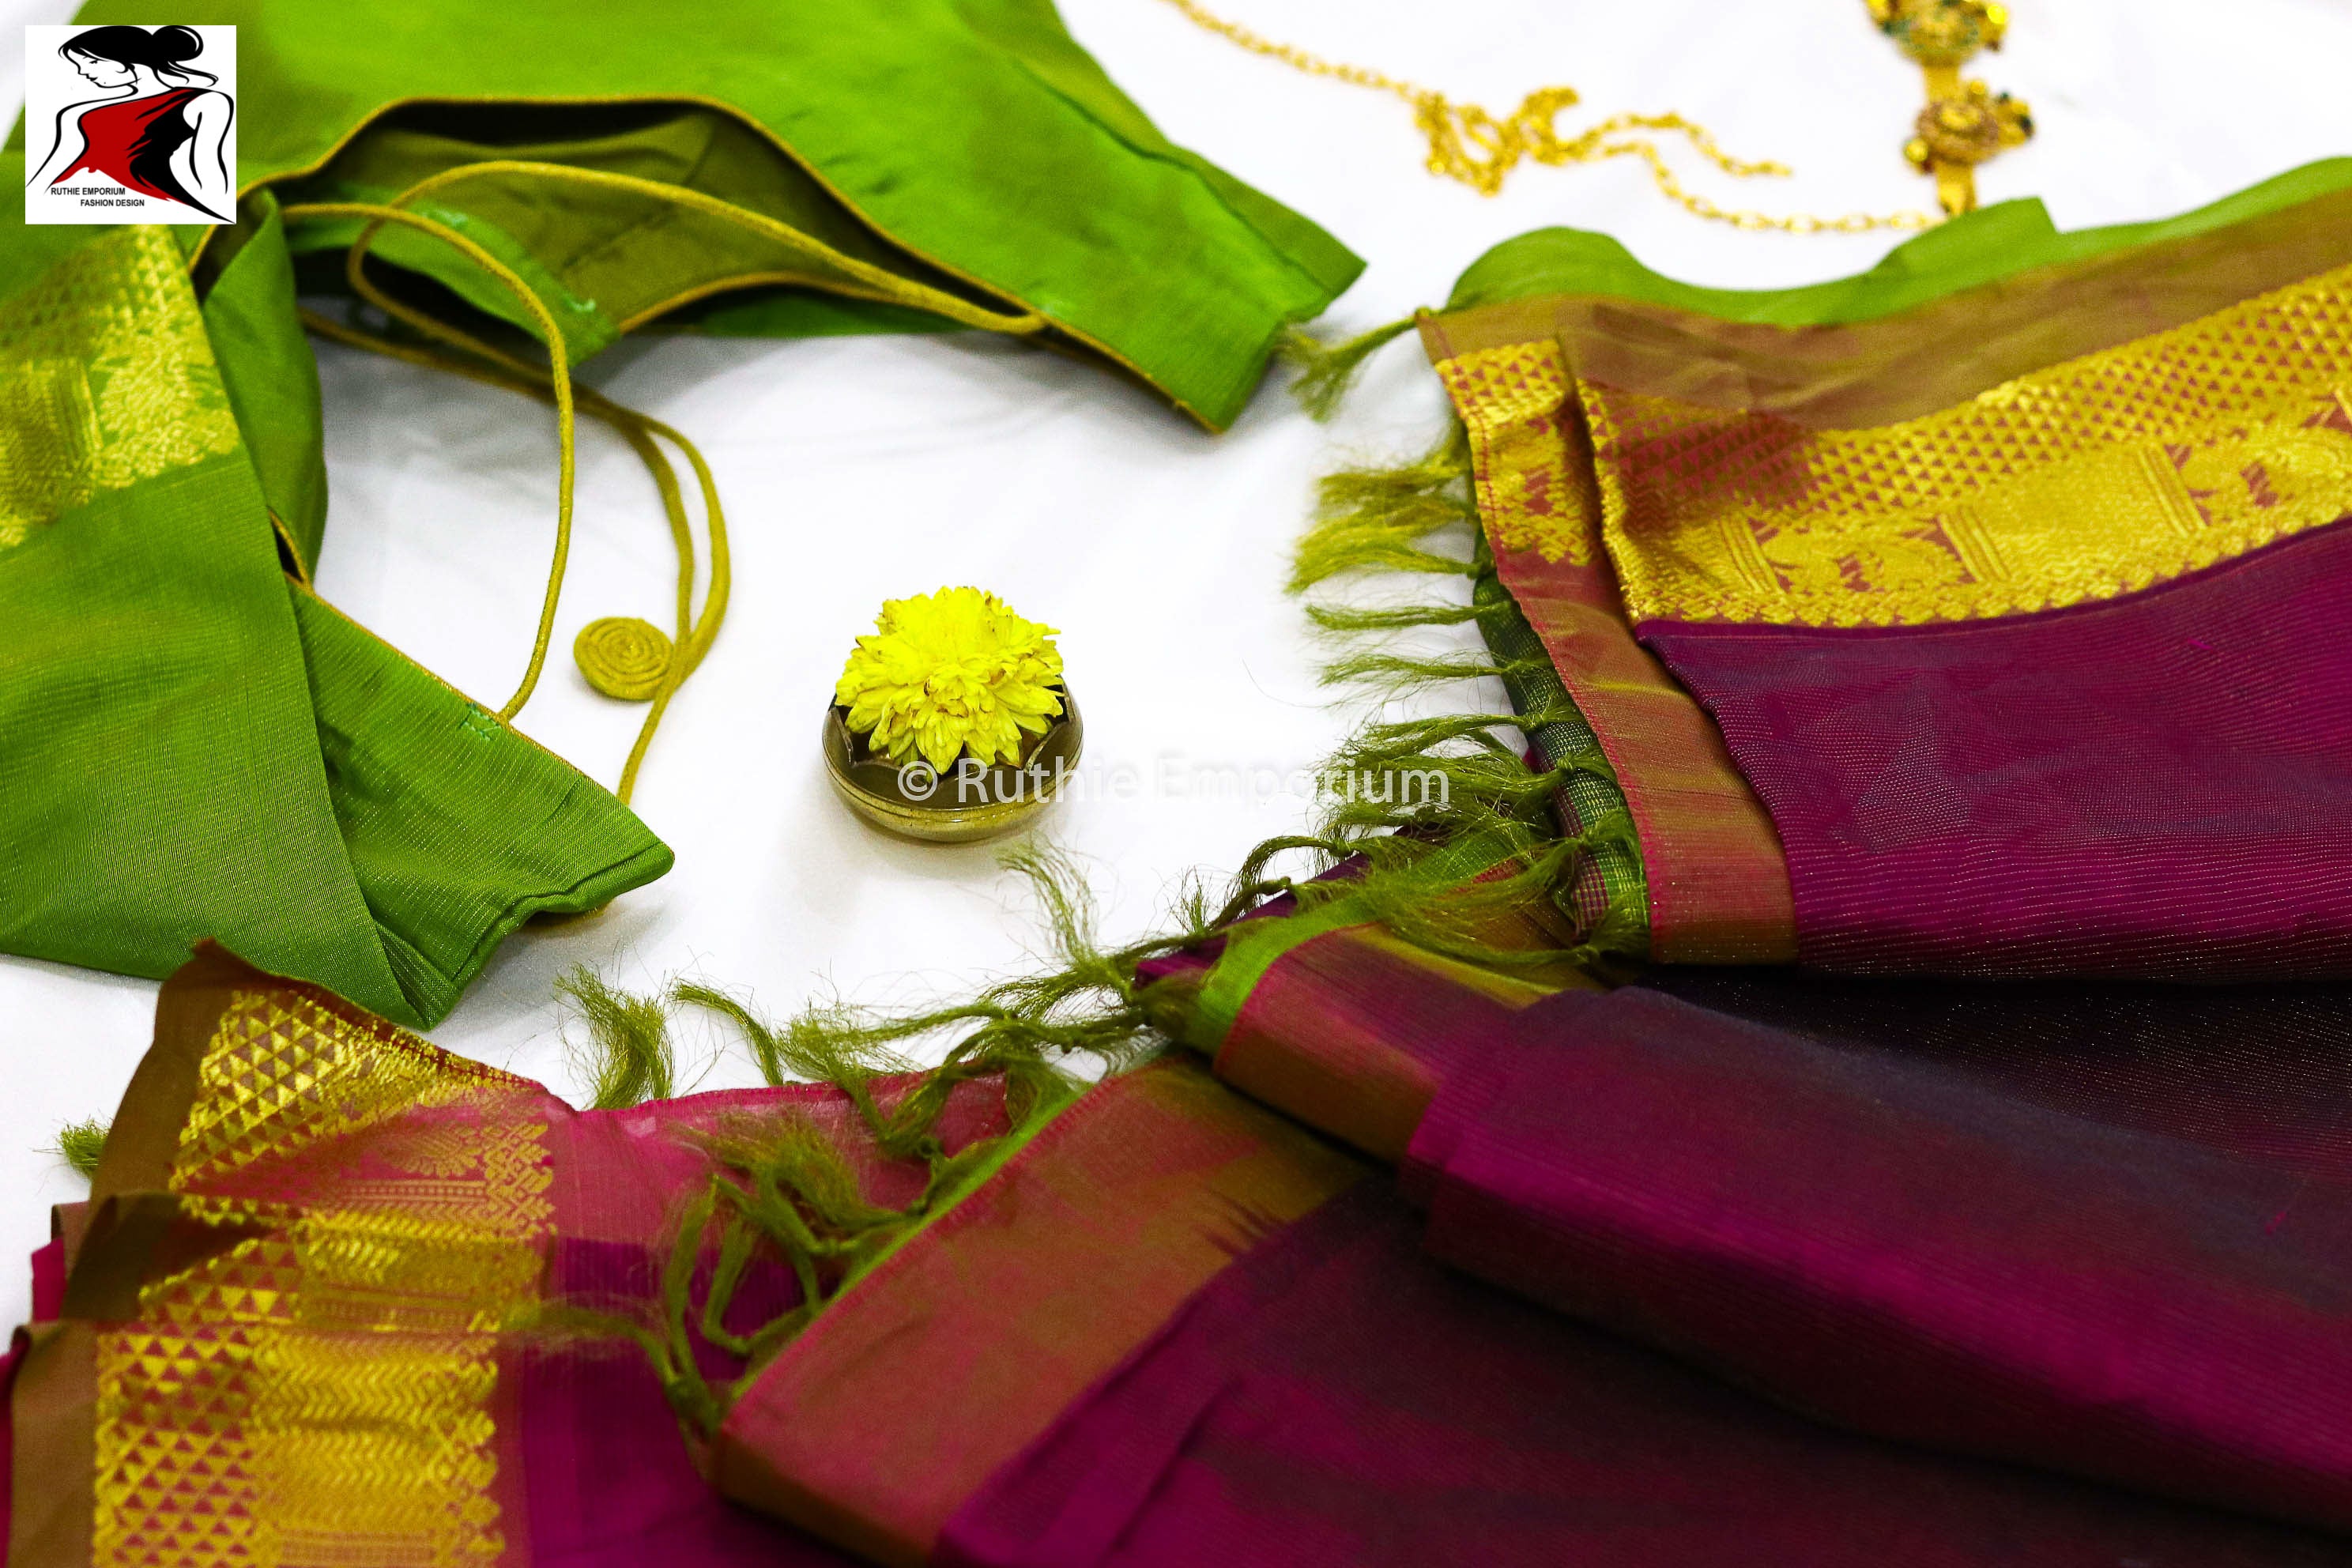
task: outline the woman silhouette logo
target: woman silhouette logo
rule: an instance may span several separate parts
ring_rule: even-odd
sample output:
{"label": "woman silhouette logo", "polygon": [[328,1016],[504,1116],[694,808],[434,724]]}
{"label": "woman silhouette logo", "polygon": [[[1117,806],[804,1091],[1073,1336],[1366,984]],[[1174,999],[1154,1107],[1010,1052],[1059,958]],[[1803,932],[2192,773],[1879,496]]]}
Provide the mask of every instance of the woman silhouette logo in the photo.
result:
{"label": "woman silhouette logo", "polygon": [[[91,174],[120,187],[114,201],[85,195],[80,205],[142,206],[136,196],[175,203],[226,224],[235,201],[229,135],[235,102],[214,74],[186,64],[205,50],[205,40],[194,27],[116,25],[89,28],[68,37],[56,52],[84,79],[107,95],[66,105],[56,112],[52,149],[27,184],[31,190],[65,195],[67,183]],[[112,222],[135,216],[117,211]]]}

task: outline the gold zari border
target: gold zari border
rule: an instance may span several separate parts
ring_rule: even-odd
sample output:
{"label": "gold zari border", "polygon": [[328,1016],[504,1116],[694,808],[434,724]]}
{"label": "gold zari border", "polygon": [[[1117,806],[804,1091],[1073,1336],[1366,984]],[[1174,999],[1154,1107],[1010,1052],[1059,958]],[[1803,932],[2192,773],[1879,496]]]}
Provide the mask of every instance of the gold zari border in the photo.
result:
{"label": "gold zari border", "polygon": [[1536,550],[1548,561],[1589,565],[1599,554],[1598,515],[1590,501],[1591,488],[1588,473],[1572,469],[1559,418],[1572,396],[1572,381],[1565,356],[1557,343],[1547,339],[1475,350],[1438,362],[1435,367],[1467,429],[1472,447],[1474,488],[1482,520],[1497,552]]}
{"label": "gold zari border", "polygon": [[1771,416],[1731,412],[1581,380],[1577,384],[1593,446],[1606,542],[1633,621],[1664,619],[1851,627],[1974,619],[2071,606],[2140,590],[2333,521],[2352,511],[2352,417],[2341,389],[2352,384],[2352,268],[2336,269],[2174,329],[1998,384],[1958,405],[1893,426],[1860,430],[1809,430]]}
{"label": "gold zari border", "polygon": [[257,977],[230,993],[203,1057],[169,1178],[181,1240],[150,1264],[132,1321],[98,1325],[94,1565],[175,1563],[216,1568],[282,1563],[493,1564],[504,1554],[492,1411],[498,1330],[535,1297],[551,1207],[542,1117],[522,1081],[459,1062],[409,1037],[366,1028],[301,989]]}
{"label": "gold zari border", "polygon": [[240,437],[178,250],[163,226],[138,225],[109,233],[73,251],[0,309],[0,554],[27,541],[33,530],[106,493],[238,448]]}
{"label": "gold zari border", "polygon": [[1456,350],[1443,317],[1423,322],[1423,341],[1468,434],[1475,496],[1497,571],[1613,767],[1638,833],[1648,890],[1651,953],[1664,963],[1778,963],[1796,955],[1793,900],[1785,859],[1768,813],[1734,764],[1717,730],[1692,698],[1633,636],[1601,540],[1601,510],[1572,374],[1558,342],[1542,337]]}

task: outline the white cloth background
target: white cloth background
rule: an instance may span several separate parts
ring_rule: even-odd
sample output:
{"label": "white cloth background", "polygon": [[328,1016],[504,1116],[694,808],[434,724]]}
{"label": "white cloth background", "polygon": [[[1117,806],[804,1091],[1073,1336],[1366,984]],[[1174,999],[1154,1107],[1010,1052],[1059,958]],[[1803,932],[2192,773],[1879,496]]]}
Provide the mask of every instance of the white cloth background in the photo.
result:
{"label": "white cloth background", "polygon": [[[1023,966],[1036,934],[992,848],[906,846],[854,822],[830,795],[814,742],[832,679],[884,598],[971,582],[1056,627],[1087,726],[1088,774],[1133,778],[1133,795],[1057,805],[1046,830],[1087,866],[1114,936],[1143,931],[1185,870],[1229,868],[1260,838],[1304,821],[1305,799],[1219,785],[1234,770],[1268,781],[1313,763],[1348,724],[1316,682],[1317,648],[1281,583],[1315,475],[1342,458],[1413,450],[1441,427],[1441,394],[1410,341],[1377,358],[1342,417],[1318,427],[1270,386],[1230,434],[1213,438],[1112,375],[1017,345],[973,335],[775,342],[656,339],[619,346],[589,367],[589,381],[693,435],[718,470],[736,542],[734,607],[711,658],[675,705],[643,773],[635,805],[677,853],[676,870],[591,919],[517,935],[433,1038],[444,1046],[578,1092],[550,983],[575,963],[640,987],[684,972],[751,992],[772,1014],[831,990],[864,1001],[921,1000]],[[1223,0],[1227,11],[1271,35],[1507,110],[1531,87],[1572,83],[1591,113],[1675,109],[1710,126],[1734,153],[1790,163],[1794,179],[1733,183],[1679,157],[1692,184],[1729,205],[1827,213],[1922,206],[1933,195],[1898,155],[1922,97],[1919,72],[1868,25],[1860,1],[1456,0],[1444,7],[1341,0]],[[1320,221],[1370,263],[1324,327],[1350,332],[1443,300],[1458,271],[1495,241],[1545,224],[1607,230],[1654,268],[1697,282],[1750,288],[1830,279],[1865,268],[1899,236],[1788,237],[1701,223],[1659,198],[1638,165],[1521,170],[1496,199],[1426,175],[1409,109],[1393,99],[1299,75],[1196,30],[1162,0],[1064,0],[1070,27],[1169,134]],[[1985,200],[2039,194],[2063,227],[2171,215],[2313,158],[2352,152],[2352,0],[2017,0],[2010,45],[1976,72],[2032,102],[2040,136],[1980,173]],[[540,406],[455,379],[322,347],[332,506],[319,585],[328,598],[470,694],[498,703],[527,656],[551,532],[554,440]],[[47,1205],[84,1191],[48,1149],[62,1122],[110,1112],[149,1037],[153,984],[0,957],[0,1321],[24,1316],[23,1255],[47,1237]],[[667,620],[673,557],[649,482],[619,442],[584,426],[577,539],[550,671],[520,727],[603,781],[615,778],[642,711],[592,693],[565,657],[578,626],[605,614]],[[754,1081],[747,1061],[696,1033],[687,1053],[703,1088]],[[0,23],[67,21],[68,5],[0,0]],[[22,96],[15,26],[0,34],[0,103]],[[698,38],[683,5],[678,47],[726,47]]]}

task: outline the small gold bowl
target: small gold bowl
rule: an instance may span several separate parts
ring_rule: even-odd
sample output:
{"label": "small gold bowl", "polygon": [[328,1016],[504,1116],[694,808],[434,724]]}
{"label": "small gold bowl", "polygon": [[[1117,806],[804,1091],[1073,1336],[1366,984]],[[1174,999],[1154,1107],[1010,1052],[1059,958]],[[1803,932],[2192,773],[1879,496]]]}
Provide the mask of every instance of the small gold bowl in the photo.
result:
{"label": "small gold bowl", "polygon": [[963,756],[943,774],[920,762],[900,765],[872,751],[866,738],[848,730],[845,710],[837,704],[828,708],[820,741],[832,784],[851,810],[877,826],[898,836],[935,843],[968,843],[1006,834],[1030,822],[1049,805],[1062,778],[1077,764],[1083,742],[1083,721],[1067,688],[1056,688],[1065,710],[1043,733],[1029,738],[1015,764],[985,766]]}

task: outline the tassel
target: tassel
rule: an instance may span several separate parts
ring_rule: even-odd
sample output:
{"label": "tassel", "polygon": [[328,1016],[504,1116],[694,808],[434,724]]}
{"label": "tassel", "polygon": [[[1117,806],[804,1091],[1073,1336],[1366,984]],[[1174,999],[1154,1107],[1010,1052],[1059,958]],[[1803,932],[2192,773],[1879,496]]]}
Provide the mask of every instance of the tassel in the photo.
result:
{"label": "tassel", "polygon": [[[558,983],[595,1031],[597,1107],[614,1109],[670,1091],[667,1011],[678,1004],[711,1009],[737,1024],[772,1085],[793,1074],[834,1084],[849,1100],[882,1155],[928,1166],[924,1189],[901,1208],[868,1203],[856,1173],[833,1142],[793,1116],[736,1116],[695,1140],[714,1167],[706,1187],[683,1210],[673,1232],[657,1304],[651,1311],[604,1311],[586,1302],[549,1302],[517,1327],[538,1332],[617,1336],[634,1340],[648,1356],[677,1415],[707,1439],[751,1375],[879,1257],[976,1186],[1082,1087],[1055,1059],[1083,1050],[1115,1070],[1150,1052],[1149,1021],[1135,984],[1139,964],[1208,935],[1205,903],[1194,898],[1181,932],[1111,951],[1096,945],[1093,910],[1075,868],[1047,852],[1024,848],[1006,859],[1030,879],[1064,964],[1051,973],[1001,982],[966,1002],[911,1016],[884,1016],[834,1004],[772,1026],[740,1000],[703,984],[677,984],[661,999],[613,991],[582,970]],[[727,1330],[723,1319],[751,1261],[769,1250],[791,1266],[802,1287],[803,1303],[744,1335]],[[1009,1133],[946,1153],[937,1123],[958,1085],[983,1077],[1002,1079]],[[884,1104],[872,1087],[877,1075],[914,1070],[894,1047],[902,1042],[974,1025],[934,1067]],[[696,1367],[695,1335],[750,1363],[735,1383],[715,1386]],[[691,1296],[698,1266],[716,1238],[716,1268],[698,1310]]]}
{"label": "tassel", "polygon": [[1424,310],[1335,344],[1325,344],[1297,326],[1286,328],[1276,345],[1276,356],[1297,366],[1299,373],[1290,387],[1294,397],[1315,420],[1327,420],[1337,411],[1365,361],[1381,348],[1415,327]]}
{"label": "tassel", "polygon": [[592,1086],[591,1110],[604,1110],[627,1109],[649,1100],[669,1099],[676,1092],[675,1056],[668,1037],[667,1013],[657,1002],[613,990],[583,965],[556,981],[558,994],[569,999],[590,1026],[592,1043],[580,1062]]}
{"label": "tassel", "polygon": [[1485,618],[1490,612],[1488,606],[1478,605],[1423,605],[1365,608],[1318,604],[1306,606],[1308,617],[1320,631],[1339,636],[1457,626]]}
{"label": "tassel", "polygon": [[1448,527],[1475,530],[1475,511],[1465,484],[1470,467],[1466,432],[1458,426],[1439,446],[1419,459],[1385,469],[1350,469],[1327,476],[1320,485],[1317,520],[1296,547],[1289,587],[1294,594],[1340,574],[1367,569],[1468,575],[1476,570],[1470,561],[1420,548],[1417,542]]}
{"label": "tassel", "polygon": [[1402,697],[1429,686],[1458,680],[1494,678],[1508,682],[1539,673],[1532,660],[1506,665],[1486,655],[1465,653],[1426,658],[1368,651],[1347,655],[1326,665],[1320,673],[1320,683],[1328,686],[1352,685],[1370,687],[1383,698]]}
{"label": "tassel", "polygon": [[86,1179],[94,1178],[110,1129],[107,1122],[94,1119],[88,1119],[60,1128],[54,1150],[69,1167]]}

